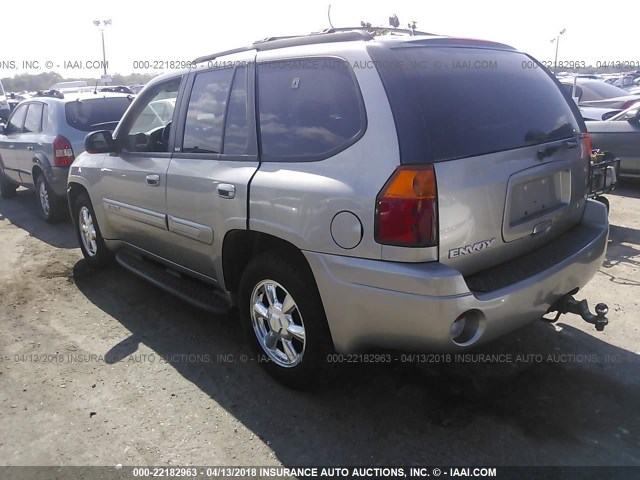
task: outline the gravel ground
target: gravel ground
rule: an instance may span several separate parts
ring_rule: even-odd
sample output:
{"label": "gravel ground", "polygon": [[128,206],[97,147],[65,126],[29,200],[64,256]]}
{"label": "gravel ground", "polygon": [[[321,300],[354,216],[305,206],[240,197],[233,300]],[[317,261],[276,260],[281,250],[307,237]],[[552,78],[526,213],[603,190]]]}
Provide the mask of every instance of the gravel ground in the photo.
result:
{"label": "gravel ground", "polygon": [[[640,184],[627,184],[611,196],[611,237],[607,259],[594,280],[581,293],[592,305],[603,300],[610,306],[610,324],[602,334],[575,316],[563,316],[557,324],[537,322],[474,352],[473,362],[429,362],[346,366],[333,384],[317,392],[303,393],[289,390],[274,383],[246,353],[237,316],[213,317],[165,294],[116,266],[100,273],[88,269],[77,246],[70,220],[52,227],[39,220],[32,192],[20,191],[15,199],[0,202],[0,465],[390,465],[414,464],[555,465],[640,465],[640,333],[638,325],[640,285]],[[487,362],[479,354],[503,354],[508,361]]]}

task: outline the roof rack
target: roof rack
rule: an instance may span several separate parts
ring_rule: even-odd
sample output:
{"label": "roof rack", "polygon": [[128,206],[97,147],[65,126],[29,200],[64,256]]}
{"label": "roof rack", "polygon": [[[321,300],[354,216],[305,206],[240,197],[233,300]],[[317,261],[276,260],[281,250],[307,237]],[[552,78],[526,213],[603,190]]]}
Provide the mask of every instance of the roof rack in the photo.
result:
{"label": "roof rack", "polygon": [[51,90],[41,90],[36,92],[35,97],[51,97],[60,99],[64,99],[64,95],[61,91],[53,89],[49,89]]}
{"label": "roof rack", "polygon": [[196,58],[192,63],[200,63],[213,60],[220,57],[228,55],[252,50],[261,51],[265,51],[294,46],[353,41],[369,41],[375,37],[364,28],[359,27],[355,28],[335,29],[337,31],[325,31],[313,33],[306,35],[278,37],[269,37],[265,39],[254,42],[252,45],[224,51]]}

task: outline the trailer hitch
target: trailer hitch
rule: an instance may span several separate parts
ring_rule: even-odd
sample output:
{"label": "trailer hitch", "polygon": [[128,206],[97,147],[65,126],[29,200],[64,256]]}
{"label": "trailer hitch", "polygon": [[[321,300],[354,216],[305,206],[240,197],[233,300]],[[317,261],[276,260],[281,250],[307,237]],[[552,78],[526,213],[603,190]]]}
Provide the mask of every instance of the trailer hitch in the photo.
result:
{"label": "trailer hitch", "polygon": [[555,318],[551,319],[543,317],[543,319],[552,323],[557,321],[562,314],[571,313],[581,316],[585,322],[595,325],[596,331],[603,331],[608,322],[606,315],[608,312],[608,306],[604,303],[598,303],[595,307],[596,315],[590,312],[587,300],[585,299],[579,301],[574,298],[572,294],[566,294],[552,305],[546,313],[556,312]]}

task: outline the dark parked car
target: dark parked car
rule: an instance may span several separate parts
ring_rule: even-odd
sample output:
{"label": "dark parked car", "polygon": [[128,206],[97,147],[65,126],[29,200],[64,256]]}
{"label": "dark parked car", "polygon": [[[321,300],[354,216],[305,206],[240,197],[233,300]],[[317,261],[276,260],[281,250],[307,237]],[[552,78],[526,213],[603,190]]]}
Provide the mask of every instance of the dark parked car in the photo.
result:
{"label": "dark parked car", "polygon": [[57,91],[46,91],[20,103],[11,114],[6,125],[0,128],[0,196],[5,199],[14,196],[18,185],[37,190],[40,210],[45,220],[52,223],[62,218],[68,211],[66,204],[66,185],[68,170],[75,157],[84,150],[84,137],[93,130],[113,130],[128,107],[132,97],[124,94],[106,93],[86,93],[65,95]]}

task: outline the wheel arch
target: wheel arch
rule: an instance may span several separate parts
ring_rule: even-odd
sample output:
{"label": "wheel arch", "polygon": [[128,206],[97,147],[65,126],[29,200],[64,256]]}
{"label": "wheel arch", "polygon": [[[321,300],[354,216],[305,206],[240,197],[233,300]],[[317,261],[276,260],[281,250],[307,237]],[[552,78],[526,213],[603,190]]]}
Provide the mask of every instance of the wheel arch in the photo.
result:
{"label": "wheel arch", "polygon": [[50,169],[50,164],[48,160],[44,155],[40,153],[36,153],[32,159],[32,166],[31,170],[33,186],[36,187],[38,177],[44,173],[49,167]]}
{"label": "wheel arch", "polygon": [[69,211],[74,225],[77,225],[77,219],[76,219],[73,211],[76,201],[80,194],[85,193],[89,195],[87,190],[85,186],[77,182],[69,182],[67,189],[67,196]]}
{"label": "wheel arch", "polygon": [[315,280],[312,270],[306,258],[300,249],[291,243],[276,236],[260,232],[248,230],[230,230],[225,236],[222,249],[222,260],[224,283],[225,287],[231,294],[235,302],[239,288],[240,280],[245,269],[252,259],[263,253],[271,251],[281,251],[303,268]]}

